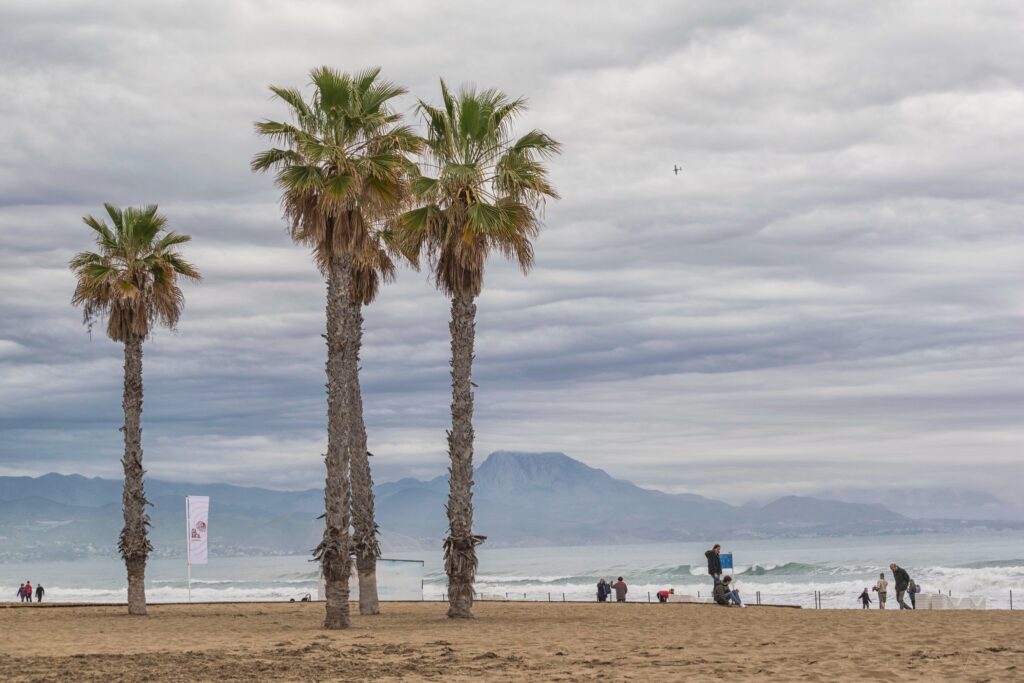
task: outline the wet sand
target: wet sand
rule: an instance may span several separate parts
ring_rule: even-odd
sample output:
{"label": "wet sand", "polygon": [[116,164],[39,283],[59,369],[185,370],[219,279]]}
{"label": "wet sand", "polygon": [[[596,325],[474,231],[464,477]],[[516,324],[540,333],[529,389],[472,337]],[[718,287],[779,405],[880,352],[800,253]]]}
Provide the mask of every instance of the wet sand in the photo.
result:
{"label": "wet sand", "polygon": [[806,610],[753,607],[744,610],[705,605],[530,603],[477,603],[475,621],[449,621],[441,603],[385,603],[380,617],[355,617],[349,631],[321,630],[323,603],[151,605],[149,617],[129,617],[124,606],[10,606],[0,609],[0,681],[125,681],[525,680],[543,681],[612,680],[840,681],[855,680],[894,681],[1024,681],[1024,611],[919,612],[840,610]]}

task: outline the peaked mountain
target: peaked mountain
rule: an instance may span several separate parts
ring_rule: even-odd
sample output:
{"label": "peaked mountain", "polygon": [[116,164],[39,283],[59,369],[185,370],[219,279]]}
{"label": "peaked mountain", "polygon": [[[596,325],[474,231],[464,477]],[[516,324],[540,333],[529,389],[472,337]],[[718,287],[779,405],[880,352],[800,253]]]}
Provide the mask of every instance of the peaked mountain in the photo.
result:
{"label": "peaked mountain", "polygon": [[[912,520],[881,505],[789,496],[761,505],[735,506],[694,494],[670,494],[644,489],[559,453],[529,453],[502,451],[493,453],[475,470],[475,530],[488,536],[488,547],[650,542],[734,537],[807,536],[889,532],[908,533],[965,529],[964,522]],[[211,496],[211,550],[214,555],[306,554],[314,547],[322,531],[323,490],[282,491],[217,484],[199,485],[148,479],[147,485],[153,524],[152,539],[158,555],[182,555],[184,495]],[[121,482],[73,475],[48,474],[40,477],[0,477],[0,559],[52,559],[116,554],[116,538],[121,525]],[[446,530],[447,476],[427,480],[405,479],[376,486],[378,520],[385,552],[438,548]],[[973,522],[973,526],[987,528],[1024,528],[1020,522]]]}

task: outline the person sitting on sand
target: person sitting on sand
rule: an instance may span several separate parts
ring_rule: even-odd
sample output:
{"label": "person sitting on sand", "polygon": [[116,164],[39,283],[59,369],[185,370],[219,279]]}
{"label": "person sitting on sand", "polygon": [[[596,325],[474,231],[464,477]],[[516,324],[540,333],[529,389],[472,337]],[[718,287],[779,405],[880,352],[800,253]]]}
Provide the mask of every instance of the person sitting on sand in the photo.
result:
{"label": "person sitting on sand", "polygon": [[721,579],[722,570],[721,565],[720,554],[721,548],[720,544],[715,544],[711,549],[705,552],[708,566],[708,571],[713,579],[713,585],[717,586]]}
{"label": "person sitting on sand", "polygon": [[904,600],[905,593],[909,587],[910,579],[909,575],[906,570],[894,563],[890,563],[890,568],[894,577],[897,600],[901,610],[908,610],[912,608],[906,604]]}
{"label": "person sitting on sand", "polygon": [[871,602],[868,589],[866,586],[863,591],[858,598],[862,603],[862,609],[869,609],[870,603]]}
{"label": "person sitting on sand", "polygon": [[732,581],[732,576],[725,576],[714,589],[713,594],[713,598],[716,603],[723,606],[731,606],[744,607],[740,597],[738,589],[733,589],[731,585]]}
{"label": "person sitting on sand", "polygon": [[657,598],[660,603],[667,603],[670,595],[674,595],[674,587],[666,590],[664,589],[657,592]]}
{"label": "person sitting on sand", "polygon": [[621,576],[620,576],[614,584],[612,584],[612,588],[615,592],[617,602],[625,602],[628,589],[626,584]]}
{"label": "person sitting on sand", "polygon": [[597,598],[599,602],[606,602],[611,593],[611,588],[604,578],[601,578],[597,585]]}
{"label": "person sitting on sand", "polygon": [[37,586],[35,591],[37,602],[41,602],[45,591],[41,584]]}
{"label": "person sitting on sand", "polygon": [[887,582],[884,576],[884,573],[880,573],[879,578],[872,590],[878,593],[879,605],[879,609],[884,610],[885,608],[887,592]]}

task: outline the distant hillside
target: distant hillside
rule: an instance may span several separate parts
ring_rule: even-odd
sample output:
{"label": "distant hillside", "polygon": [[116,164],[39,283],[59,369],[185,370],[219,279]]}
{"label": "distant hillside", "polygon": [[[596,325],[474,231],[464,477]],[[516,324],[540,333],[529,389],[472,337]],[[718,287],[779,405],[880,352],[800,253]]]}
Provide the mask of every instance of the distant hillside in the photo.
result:
{"label": "distant hillside", "polygon": [[[488,536],[488,546],[564,545],[722,539],[733,537],[812,536],[870,533],[912,533],[966,528],[962,522],[914,520],[880,505],[790,496],[761,505],[734,506],[694,494],[673,495],[641,488],[560,453],[499,452],[492,453],[475,471],[475,531]],[[282,491],[217,484],[199,485],[154,480],[147,480],[153,525],[152,539],[158,555],[181,556],[185,494],[211,496],[211,552],[216,555],[307,554],[322,534],[322,490]],[[49,474],[39,477],[0,477],[0,559],[54,559],[116,554],[115,544],[121,525],[121,482],[74,475]],[[446,528],[447,477],[428,480],[405,479],[376,486],[378,520],[385,552],[438,548]],[[971,522],[978,528],[1024,528],[1020,523]]]}

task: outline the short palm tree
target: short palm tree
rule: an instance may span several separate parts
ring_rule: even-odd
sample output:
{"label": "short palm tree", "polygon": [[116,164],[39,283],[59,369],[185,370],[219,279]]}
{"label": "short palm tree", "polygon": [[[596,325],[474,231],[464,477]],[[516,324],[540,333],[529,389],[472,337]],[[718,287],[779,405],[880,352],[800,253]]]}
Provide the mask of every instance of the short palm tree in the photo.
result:
{"label": "short palm tree", "polygon": [[96,234],[97,252],[81,252],[69,262],[77,282],[71,303],[82,307],[85,322],[91,327],[94,321],[106,318],[108,337],[124,344],[124,382],[123,399],[124,421],[124,455],[122,461],[124,471],[123,508],[124,526],[117,545],[126,565],[128,581],[128,609],[130,614],[146,615],[145,570],[148,555],[152,548],[147,536],[148,517],[144,490],[141,436],[141,417],[143,398],[142,363],[143,343],[156,324],[174,328],[182,312],[184,297],[179,285],[179,278],[196,281],[201,279],[199,271],[182,258],[177,247],[191,240],[190,236],[166,230],[166,219],[155,206],[121,209],[106,203],[105,208],[113,226],[89,215],[82,219]]}
{"label": "short palm tree", "polygon": [[482,290],[486,260],[493,250],[517,261],[524,274],[533,264],[532,240],[541,228],[540,213],[546,198],[559,198],[549,181],[544,161],[561,151],[558,143],[537,129],[515,139],[512,133],[513,120],[526,109],[524,99],[512,100],[497,90],[479,91],[469,85],[453,95],[442,80],[440,108],[420,101],[418,109],[425,119],[427,133],[422,169],[411,184],[420,207],[403,214],[399,223],[399,237],[407,251],[425,256],[431,263],[437,286],[451,298],[452,427],[448,435],[450,490],[447,509],[450,530],[444,544],[446,572],[448,576],[449,618],[470,618],[477,561],[476,548],[486,537],[472,533],[473,433],[473,397],[471,376],[474,351],[476,300]]}
{"label": "short palm tree", "polygon": [[[323,66],[310,72],[314,92],[308,102],[297,89],[270,87],[275,96],[289,106],[292,122],[263,121],[256,124],[256,131],[279,145],[256,155],[250,167],[257,172],[274,171],[293,241],[310,247],[327,281],[327,319],[328,435],[325,496],[325,533],[313,555],[319,560],[326,585],[326,628],[345,628],[349,625],[348,588],[352,552],[356,552],[360,581],[361,613],[378,613],[375,570],[379,554],[361,400],[358,359],[362,330],[362,306],[372,301],[382,281],[393,277],[394,265],[379,226],[403,206],[408,194],[409,153],[417,152],[421,141],[389,105],[406,90],[379,78],[379,68],[348,75]],[[354,520],[355,534],[348,529]]]}

